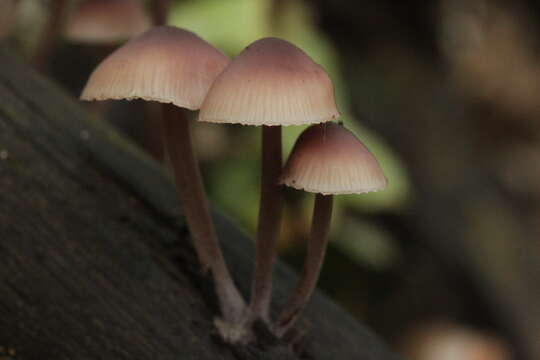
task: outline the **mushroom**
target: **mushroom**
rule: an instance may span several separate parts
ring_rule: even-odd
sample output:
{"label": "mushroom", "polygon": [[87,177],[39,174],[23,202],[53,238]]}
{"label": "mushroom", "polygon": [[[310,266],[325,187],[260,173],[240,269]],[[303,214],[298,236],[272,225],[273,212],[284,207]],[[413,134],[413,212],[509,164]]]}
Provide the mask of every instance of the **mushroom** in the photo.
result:
{"label": "mushroom", "polygon": [[[151,5],[152,21],[150,18],[141,0],[84,0],[77,5],[75,9],[70,12],[65,29],[65,36],[69,41],[93,46],[100,60],[113,51],[116,45],[142,33],[150,28],[152,23],[157,26],[165,24],[169,8],[169,0],[152,0]],[[164,161],[164,145],[162,141],[163,128],[161,123],[151,119],[160,113],[161,109],[157,103],[147,103],[145,107],[147,113],[145,117],[145,139],[147,151],[157,160]],[[93,107],[103,112],[103,105]]]}
{"label": "mushroom", "polygon": [[36,68],[40,71],[44,71],[47,65],[51,51],[52,51],[56,43],[65,23],[65,19],[69,6],[69,0],[57,0],[55,1],[51,1],[48,5],[48,16],[45,24],[40,34],[36,48],[32,60]]}
{"label": "mushroom", "polygon": [[281,337],[292,327],[306,305],[317,283],[324,259],[330,226],[333,200],[333,195],[342,194],[364,193],[382,190],[386,187],[387,181],[376,159],[354,134],[341,125],[332,122],[310,126],[298,138],[290,155],[280,179],[280,183],[300,190],[316,193],[312,224],[306,259],[300,281],[278,318],[274,326],[274,331],[277,336]]}
{"label": "mushroom", "polygon": [[151,0],[150,7],[153,19],[154,24],[159,26],[160,25],[166,25],[168,16],[170,10],[171,0]]}
{"label": "mushroom", "polygon": [[107,44],[123,42],[149,29],[151,25],[151,21],[145,10],[143,3],[139,0],[84,0],[71,11],[66,21],[65,34],[66,38],[73,42],[92,44]]}
{"label": "mushroom", "polygon": [[127,99],[142,99],[162,103],[166,131],[164,133],[166,144],[174,170],[177,187],[183,204],[186,219],[196,251],[204,272],[211,269],[220,305],[220,309],[225,321],[236,322],[244,310],[244,302],[232,279],[219,246],[215,230],[211,219],[198,165],[192,148],[187,109],[198,110],[213,80],[230,61],[227,56],[191,32],[170,26],[156,27],[133,39],[106,58],[92,73],[80,98],[86,100]]}
{"label": "mushroom", "polygon": [[314,62],[308,55],[292,44],[284,40],[275,38],[263,38],[246,47],[225,69],[216,79],[203,103],[199,116],[199,121],[219,123],[233,123],[262,126],[262,163],[260,207],[256,246],[256,257],[249,309],[250,322],[259,318],[269,323],[269,308],[271,300],[273,267],[276,256],[275,244],[280,230],[282,198],[278,184],[278,180],[282,167],[281,126],[319,123],[331,120],[339,116],[334,97],[332,81],[322,67]]}

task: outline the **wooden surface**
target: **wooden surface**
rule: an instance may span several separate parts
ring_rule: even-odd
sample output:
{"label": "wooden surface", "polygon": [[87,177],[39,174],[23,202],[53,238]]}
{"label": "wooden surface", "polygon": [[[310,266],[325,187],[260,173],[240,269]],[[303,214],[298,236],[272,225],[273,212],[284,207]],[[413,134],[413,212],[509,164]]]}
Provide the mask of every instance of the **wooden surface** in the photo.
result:
{"label": "wooden surface", "polygon": [[[270,359],[385,360],[398,359],[374,335],[321,294],[316,294],[301,325],[310,332],[299,342],[295,353],[267,336],[260,344],[245,348],[234,348],[221,344],[213,333],[212,321],[216,308],[209,281],[199,277],[173,184],[162,168],[104,124],[86,114],[77,102],[4,49],[0,49],[0,359],[44,360],[51,359],[183,359]],[[216,215],[215,219],[228,261],[241,288],[245,292],[251,270],[253,253],[251,242],[223,216]],[[284,300],[296,280],[289,270],[279,264],[277,271],[275,295],[276,303]]]}

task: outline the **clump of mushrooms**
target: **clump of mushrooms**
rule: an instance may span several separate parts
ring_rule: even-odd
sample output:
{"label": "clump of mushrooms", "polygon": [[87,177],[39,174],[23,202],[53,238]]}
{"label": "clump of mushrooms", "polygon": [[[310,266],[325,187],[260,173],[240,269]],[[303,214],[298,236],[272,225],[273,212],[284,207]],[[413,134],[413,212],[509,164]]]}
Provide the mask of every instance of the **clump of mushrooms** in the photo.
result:
{"label": "clump of mushrooms", "polygon": [[199,116],[199,121],[219,123],[237,123],[247,125],[262,126],[262,161],[260,207],[256,246],[256,256],[249,309],[245,319],[247,327],[258,318],[270,324],[269,311],[271,300],[273,267],[276,256],[275,244],[279,234],[281,222],[282,197],[278,182],[282,167],[281,126],[319,123],[331,120],[339,116],[335,101],[332,82],[324,69],[301,50],[285,40],[274,38],[263,38],[246,47],[224,70],[216,79],[203,103]]}
{"label": "clump of mushrooms", "polygon": [[[67,40],[73,43],[83,44],[92,46],[96,50],[100,60],[113,51],[116,46],[148,30],[152,25],[156,26],[165,25],[168,14],[170,2],[166,0],[152,0],[149,14],[142,0],[85,0],[76,4],[74,8],[69,11],[64,31],[64,35]],[[156,159],[162,161],[164,157],[164,145],[162,139],[163,128],[161,122],[155,121],[154,117],[161,117],[161,109],[156,103],[150,102],[145,104],[147,115],[145,119],[145,144],[148,152]],[[104,106],[102,102],[100,106],[93,106],[97,109],[103,110]]]}
{"label": "clump of mushrooms", "polygon": [[[326,248],[334,194],[361,193],[383,189],[387,182],[377,161],[365,146],[349,131],[331,121],[339,116],[334,97],[333,85],[327,73],[301,50],[287,41],[275,38],[264,38],[249,45],[231,62],[225,55],[191,32],[168,26],[158,26],[133,39],[105,59],[92,74],[81,96],[83,100],[140,99],[162,103],[163,121],[165,125],[164,139],[174,170],[178,190],[184,206],[186,219],[203,271],[210,270],[214,278],[222,317],[215,323],[223,338],[230,343],[245,343],[252,340],[251,327],[256,320],[263,320],[278,337],[282,337],[293,327],[315,288],[323,262]],[[231,277],[222,254],[210,215],[200,173],[192,147],[187,110],[200,109],[199,120],[218,123],[236,123],[262,126],[262,166],[260,207],[256,246],[256,259],[249,307],[246,306]],[[310,240],[303,273],[298,285],[276,321],[271,320],[269,311],[271,300],[273,267],[276,257],[275,243],[279,235],[282,205],[281,184],[317,193]],[[299,137],[283,171],[282,164],[281,126],[311,124]],[[157,6],[157,18],[164,22],[164,7]]]}

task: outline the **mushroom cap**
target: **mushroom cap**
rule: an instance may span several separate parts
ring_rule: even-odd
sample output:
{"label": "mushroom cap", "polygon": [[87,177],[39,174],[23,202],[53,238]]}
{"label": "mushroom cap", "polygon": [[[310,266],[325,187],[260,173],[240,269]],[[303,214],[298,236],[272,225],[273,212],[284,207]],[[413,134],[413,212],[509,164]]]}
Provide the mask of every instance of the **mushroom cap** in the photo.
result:
{"label": "mushroom cap", "polygon": [[174,27],[168,26],[159,26],[151,29],[138,37],[131,40],[108,56],[92,73],[81,95],[81,100],[91,100],[124,99],[128,100],[140,98],[145,100],[169,103],[192,110],[199,108],[211,84],[217,76],[230,61],[228,57],[192,32]]}
{"label": "mushroom cap", "polygon": [[323,124],[313,125],[305,130],[298,138],[286,164],[280,179],[280,183],[297,189],[326,195],[337,194],[364,193],[382,190],[386,187],[387,181],[379,164],[374,156],[360,140],[351,132],[340,125],[329,122]]}
{"label": "mushroom cap", "polygon": [[121,42],[140,34],[150,28],[151,21],[145,10],[144,5],[140,0],[85,0],[69,14],[65,30],[65,35],[68,40],[75,42],[97,44],[108,44]]}
{"label": "mushroom cap", "polygon": [[287,41],[275,38],[263,38],[246,47],[225,69],[216,79],[203,103],[199,117],[200,121],[220,123],[238,123],[246,125],[294,125],[320,123],[332,120],[339,116],[335,101],[332,81],[322,67],[301,50]]}

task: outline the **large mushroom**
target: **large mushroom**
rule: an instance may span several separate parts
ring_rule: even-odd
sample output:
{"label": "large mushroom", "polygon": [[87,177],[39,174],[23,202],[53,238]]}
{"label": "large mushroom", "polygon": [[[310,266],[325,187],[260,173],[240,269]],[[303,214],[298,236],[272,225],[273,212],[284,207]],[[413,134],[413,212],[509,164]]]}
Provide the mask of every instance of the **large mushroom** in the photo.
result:
{"label": "large mushroom", "polygon": [[282,184],[301,190],[316,193],[311,231],[306,259],[300,281],[278,318],[274,326],[274,332],[281,337],[293,326],[309,299],[316,286],[323,263],[327,245],[332,213],[333,195],[342,194],[357,194],[382,190],[386,187],[387,181],[377,161],[371,152],[348,130],[341,125],[330,122],[309,127],[298,138],[287,162],[280,180]]}
{"label": "large mushroom", "polygon": [[212,82],[229,62],[227,56],[191,32],[170,26],[156,27],[133,39],[106,58],[92,73],[81,95],[82,100],[133,99],[141,99],[163,103],[165,129],[165,141],[174,170],[178,190],[183,203],[185,216],[197,254],[204,270],[211,270],[214,279],[222,315],[225,321],[234,323],[239,320],[244,311],[244,302],[231,277],[222,254],[210,215],[198,165],[192,147],[187,109],[194,110],[199,108]]}
{"label": "large mushroom", "polygon": [[257,234],[255,270],[253,278],[248,322],[261,319],[269,323],[269,308],[271,300],[273,267],[276,256],[275,245],[280,229],[282,198],[278,184],[278,180],[282,167],[281,126],[319,123],[331,120],[339,116],[335,102],[332,81],[322,67],[314,62],[306,53],[287,41],[275,38],[263,38],[246,47],[225,69],[216,79],[203,103],[199,116],[200,121],[262,126],[262,162],[260,208]]}
{"label": "large mushroom", "polygon": [[[68,0],[56,0],[49,3],[48,8],[49,13],[44,27],[41,33],[34,56],[34,63],[38,69],[44,70],[55,45],[59,38],[62,31],[69,42],[97,45],[107,45],[116,44],[127,40],[145,31],[152,25],[142,0],[82,0],[77,2]],[[161,13],[166,13],[166,7],[153,5],[153,12],[159,15],[160,9],[164,9]],[[156,15],[154,17],[160,19],[165,17]],[[154,0],[160,3],[167,0]]]}

